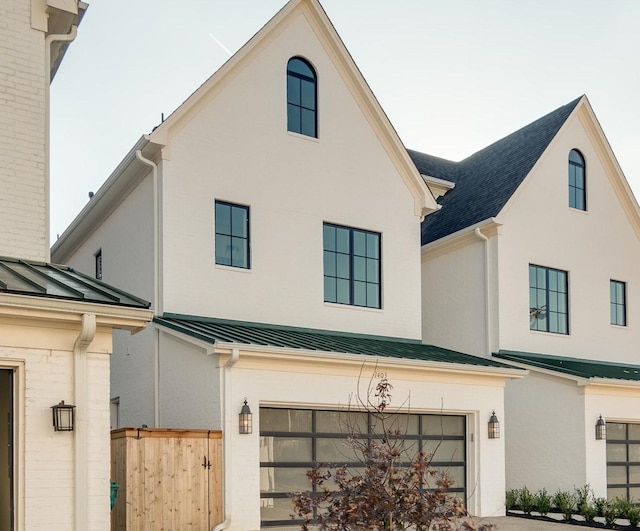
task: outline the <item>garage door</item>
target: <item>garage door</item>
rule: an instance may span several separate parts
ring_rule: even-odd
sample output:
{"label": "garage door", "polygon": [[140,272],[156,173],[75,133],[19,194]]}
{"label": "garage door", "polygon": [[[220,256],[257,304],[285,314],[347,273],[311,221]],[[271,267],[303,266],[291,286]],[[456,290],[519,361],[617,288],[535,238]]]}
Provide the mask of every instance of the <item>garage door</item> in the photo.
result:
{"label": "garage door", "polygon": [[292,492],[309,491],[311,487],[305,473],[316,463],[330,463],[335,466],[347,466],[355,473],[362,469],[362,464],[347,441],[346,435],[355,433],[370,440],[380,436],[384,431],[397,430],[408,441],[407,446],[416,452],[421,450],[433,455],[432,465],[446,471],[455,482],[450,492],[466,501],[466,417],[459,415],[434,415],[400,414],[387,416],[384,429],[374,416],[367,413],[324,410],[270,408],[260,408],[261,527],[280,527],[294,524],[291,518],[292,507],[290,497]]}
{"label": "garage door", "polygon": [[630,500],[640,500],[640,424],[607,422],[607,494],[610,499],[620,497]]}

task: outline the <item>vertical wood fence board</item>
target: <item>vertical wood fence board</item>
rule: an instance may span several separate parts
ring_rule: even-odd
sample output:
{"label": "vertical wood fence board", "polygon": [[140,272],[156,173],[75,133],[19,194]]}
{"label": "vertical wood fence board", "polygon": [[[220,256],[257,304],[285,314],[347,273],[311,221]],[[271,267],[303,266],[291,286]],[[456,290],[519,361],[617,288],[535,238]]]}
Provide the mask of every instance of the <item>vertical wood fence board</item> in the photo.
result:
{"label": "vertical wood fence board", "polygon": [[111,468],[112,480],[120,485],[117,502],[112,515],[111,531],[168,531],[209,529],[222,520],[222,436],[220,431],[196,430],[138,429],[126,428],[112,431],[112,448]]}

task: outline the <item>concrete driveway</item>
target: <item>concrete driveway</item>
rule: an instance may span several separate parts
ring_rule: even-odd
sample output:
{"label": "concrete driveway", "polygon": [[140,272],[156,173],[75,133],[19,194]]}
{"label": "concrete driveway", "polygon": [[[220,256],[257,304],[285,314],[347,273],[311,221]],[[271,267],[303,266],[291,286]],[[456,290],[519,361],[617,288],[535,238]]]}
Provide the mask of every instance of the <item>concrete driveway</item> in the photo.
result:
{"label": "concrete driveway", "polygon": [[479,518],[474,518],[473,521],[477,523],[483,523],[494,524],[496,531],[567,531],[571,530],[576,531],[584,528],[574,526],[570,524],[557,523],[553,523],[546,521],[506,516],[507,517]]}

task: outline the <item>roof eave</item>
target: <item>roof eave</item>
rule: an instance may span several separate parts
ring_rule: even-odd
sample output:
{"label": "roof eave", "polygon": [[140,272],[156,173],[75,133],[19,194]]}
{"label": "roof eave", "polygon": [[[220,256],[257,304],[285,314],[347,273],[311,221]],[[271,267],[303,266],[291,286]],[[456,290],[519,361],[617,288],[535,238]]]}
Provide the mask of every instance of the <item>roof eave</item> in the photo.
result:
{"label": "roof eave", "polygon": [[497,217],[492,217],[479,222],[459,230],[444,237],[422,245],[420,253],[424,256],[432,256],[451,247],[458,247],[465,244],[480,241],[476,235],[476,229],[479,229],[483,235],[489,237],[500,233],[500,228],[503,224]]}

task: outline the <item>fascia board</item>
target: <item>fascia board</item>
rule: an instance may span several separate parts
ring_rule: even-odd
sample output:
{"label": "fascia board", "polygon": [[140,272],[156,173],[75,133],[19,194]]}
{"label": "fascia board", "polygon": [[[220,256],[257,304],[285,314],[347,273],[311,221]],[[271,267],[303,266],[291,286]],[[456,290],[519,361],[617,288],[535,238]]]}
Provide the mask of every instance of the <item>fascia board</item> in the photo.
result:
{"label": "fascia board", "polygon": [[538,373],[574,382],[579,386],[588,385],[592,379],[580,377],[557,371],[538,367],[525,363],[498,357],[498,361],[518,368],[527,370],[530,373]]}
{"label": "fascia board", "polygon": [[102,185],[81,211],[51,247],[52,262],[65,263],[80,245],[86,240],[129,194],[148,172],[149,168],[136,160],[136,151],[145,149],[150,143],[146,137],[142,136],[131,149],[108,178]]}
{"label": "fascia board", "polygon": [[164,333],[165,333],[204,350],[207,355],[214,355],[217,342],[213,342],[200,339],[165,326],[154,321],[153,326]]}
{"label": "fascia board", "polygon": [[363,361],[368,361],[383,369],[390,369],[398,367],[415,372],[430,372],[443,374],[462,375],[483,378],[518,379],[522,378],[527,374],[526,370],[460,364],[424,361],[398,358],[388,358],[336,352],[321,352],[313,350],[296,349],[239,343],[216,341],[216,353],[222,355],[229,354],[232,350],[237,349],[241,351],[240,360],[247,356],[264,360],[280,360],[292,364],[323,361],[327,363],[362,366]]}
{"label": "fascia board", "polygon": [[0,316],[12,319],[24,319],[41,320],[53,322],[59,322],[80,323],[84,313],[96,315],[97,325],[129,330],[133,332],[141,330],[153,319],[154,310],[146,309],[84,302],[9,294],[0,294]]}
{"label": "fascia board", "polygon": [[480,242],[475,233],[476,229],[480,229],[483,234],[488,237],[499,235],[502,224],[498,219],[492,217],[455,232],[451,234],[422,246],[421,249],[421,255],[423,260],[428,260],[470,244]]}
{"label": "fascia board", "polygon": [[599,378],[593,377],[588,382],[581,384],[588,388],[592,386],[595,388],[601,387],[612,388],[625,389],[623,388],[631,389],[640,390],[640,381],[632,380],[625,380],[606,378]]}

